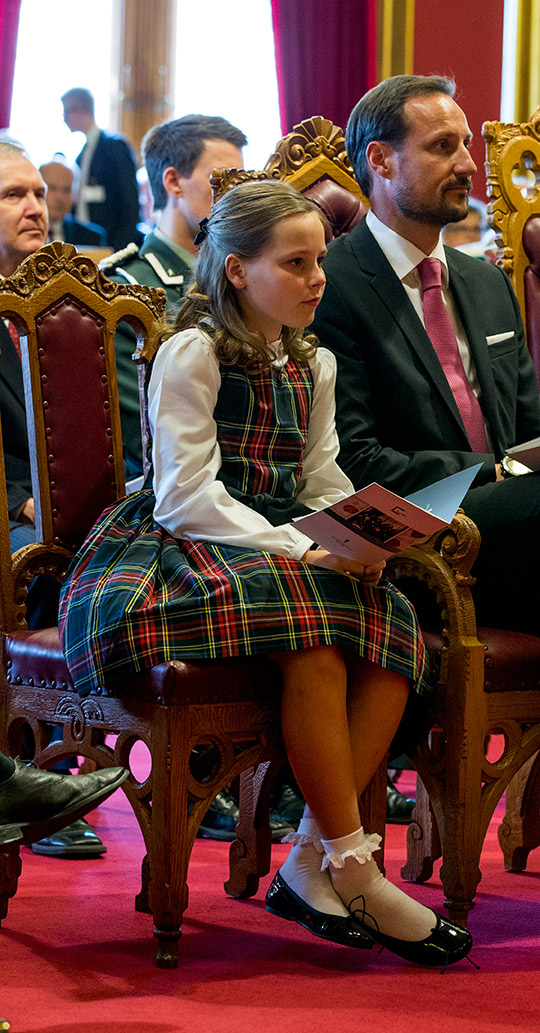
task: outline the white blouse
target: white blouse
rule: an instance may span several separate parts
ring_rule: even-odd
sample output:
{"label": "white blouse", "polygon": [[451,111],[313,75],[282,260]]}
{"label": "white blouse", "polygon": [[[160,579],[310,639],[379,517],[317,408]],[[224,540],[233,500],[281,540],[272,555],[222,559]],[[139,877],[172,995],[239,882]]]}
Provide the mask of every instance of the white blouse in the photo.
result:
{"label": "white blouse", "polygon": [[[168,339],[157,352],[149,386],[149,419],[153,440],[154,490],[156,498],[154,518],[175,537],[210,541],[254,548],[299,560],[314,543],[290,523],[275,527],[262,515],[229,495],[224,485],[216,478],[222,462],[213,415],[221,383],[219,364],[209,338],[199,328],[189,328]],[[314,394],[302,474],[297,499],[310,509],[318,510],[345,497],[355,489],[336,462],[339,446],[335,425],[334,391],[336,368],[334,355],[321,347],[310,363],[314,379]]]}

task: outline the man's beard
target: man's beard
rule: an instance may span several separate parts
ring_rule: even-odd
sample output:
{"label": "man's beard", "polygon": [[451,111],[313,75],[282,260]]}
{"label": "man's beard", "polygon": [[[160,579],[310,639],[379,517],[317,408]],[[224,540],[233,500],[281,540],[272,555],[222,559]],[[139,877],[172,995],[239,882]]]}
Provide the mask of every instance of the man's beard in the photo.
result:
{"label": "man's beard", "polygon": [[[441,228],[448,223],[459,222],[466,218],[468,213],[468,195],[460,204],[456,202],[452,203],[446,200],[446,193],[451,188],[446,188],[442,199],[431,204],[416,201],[409,186],[401,186],[395,196],[395,201],[401,213],[408,219],[421,223]],[[465,187],[470,191],[472,183],[467,178],[462,181],[454,181],[450,187]]]}

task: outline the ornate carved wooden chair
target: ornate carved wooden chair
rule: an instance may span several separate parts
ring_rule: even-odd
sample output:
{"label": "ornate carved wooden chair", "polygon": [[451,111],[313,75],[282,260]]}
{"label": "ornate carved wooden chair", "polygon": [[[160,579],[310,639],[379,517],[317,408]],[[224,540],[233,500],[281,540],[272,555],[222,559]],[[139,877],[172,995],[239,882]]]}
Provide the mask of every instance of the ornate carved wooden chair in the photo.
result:
{"label": "ornate carved wooden chair", "polygon": [[[408,860],[401,873],[407,880],[423,882],[432,874],[434,861],[442,855],[441,879],[450,916],[465,925],[481,875],[479,866],[482,844],[497,803],[506,789],[508,805],[500,836],[506,867],[525,868],[528,851],[539,843],[537,821],[540,778],[534,756],[540,745],[540,639],[528,635],[477,627],[471,592],[471,571],[481,541],[476,526],[460,512],[449,529],[387,562],[389,577],[402,583],[412,599],[417,599],[424,635],[434,666],[437,687],[434,697],[432,733],[411,758],[419,772],[415,818],[408,831]],[[215,197],[229,186],[252,176],[286,178],[304,192],[318,191],[321,199],[328,184],[343,196],[350,190],[354,206],[345,217],[335,217],[332,205],[322,206],[334,236],[349,231],[365,212],[368,202],[362,197],[346,155],[343,133],[327,119],[315,118],[300,124],[280,142],[262,172],[254,173],[231,170],[215,171],[212,181]],[[501,732],[504,738],[504,750],[496,762],[487,761],[485,747],[489,735]],[[528,790],[521,803],[524,779]]]}
{"label": "ornate carved wooden chair", "polygon": [[[146,851],[136,909],[152,913],[158,945],[157,962],[160,967],[176,967],[182,915],[187,905],[187,871],[193,843],[204,814],[217,792],[241,774],[241,817],[231,849],[227,892],[238,897],[253,895],[270,866],[271,835],[268,820],[269,794],[284,756],[280,730],[281,682],[278,667],[267,657],[199,663],[168,662],[116,686],[113,693],[99,689],[83,700],[75,691],[61,652],[57,627],[28,632],[25,625],[25,590],[43,572],[63,580],[71,557],[102,510],[125,492],[113,339],[117,323],[126,319],[139,335],[139,361],[143,363],[153,351],[147,342],[155,319],[164,311],[164,293],[153,288],[114,284],[72,246],[53,243],[29,258],[12,277],[0,282],[0,312],[12,320],[20,330],[37,521],[37,543],[10,555],[5,484],[0,475],[0,579],[2,587],[0,687],[0,746],[10,755],[20,754],[23,729],[29,725],[35,738],[35,761],[46,768],[63,758],[81,754],[100,766],[129,765],[131,748],[140,739],[148,747],[152,769],[141,782],[133,775],[123,784],[144,836]],[[0,918],[5,917],[8,899],[15,892],[19,846],[11,841],[0,850]],[[208,746],[211,761],[201,774],[194,746]],[[365,822],[369,821],[376,792],[370,787],[363,800]],[[51,742],[51,725],[63,726],[62,742]]]}
{"label": "ornate carved wooden chair", "polygon": [[[112,283],[71,245],[52,244],[43,248],[25,262],[13,277],[0,283],[0,310],[9,316],[26,340],[22,349],[39,542],[16,553],[12,565],[8,539],[3,542],[2,583],[13,584],[12,602],[3,620],[1,676],[0,742],[10,755],[20,754],[23,727],[31,727],[36,744],[35,761],[46,768],[60,759],[80,754],[103,766],[129,763],[130,752],[137,739],[147,744],[152,768],[143,782],[131,776],[124,787],[141,827],[147,851],[136,908],[153,914],[158,966],[175,967],[182,914],[187,904],[187,865],[200,821],[216,793],[242,771],[265,762],[257,777],[261,782],[270,761],[282,760],[279,671],[267,657],[210,664],[168,663],[117,686],[113,695],[99,689],[82,701],[75,692],[61,652],[57,627],[28,632],[24,620],[26,587],[42,572],[63,579],[72,554],[104,507],[125,493],[113,342],[114,329],[120,320],[129,320],[141,337],[147,337],[163,307],[163,291]],[[235,896],[255,893],[259,875],[269,871],[271,843],[268,816],[269,777],[255,815],[254,779],[243,784],[241,828],[231,850],[229,889]],[[190,766],[191,749],[200,742],[214,746],[214,764],[199,780]],[[51,742],[50,725],[63,725],[63,742]]]}
{"label": "ornate carved wooden chair", "polygon": [[488,222],[496,234],[497,262],[509,275],[520,305],[527,333],[528,345],[540,380],[540,107],[527,123],[510,124],[494,121],[485,122],[482,130],[486,143],[487,188],[489,199]]}

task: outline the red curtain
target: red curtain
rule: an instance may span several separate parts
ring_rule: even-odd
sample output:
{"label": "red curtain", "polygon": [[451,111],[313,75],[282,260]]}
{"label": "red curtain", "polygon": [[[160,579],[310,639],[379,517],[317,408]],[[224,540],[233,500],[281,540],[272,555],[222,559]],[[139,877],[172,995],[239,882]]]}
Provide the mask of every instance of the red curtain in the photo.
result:
{"label": "red curtain", "polygon": [[282,132],[287,134],[299,121],[318,115],[329,118],[344,129],[350,112],[362,94],[376,83],[376,63],[375,0],[272,0],[272,11]]}
{"label": "red curtain", "polygon": [[0,80],[0,128],[7,128],[10,123],[11,107],[15,61],[21,0],[0,0],[0,67],[1,71]]}

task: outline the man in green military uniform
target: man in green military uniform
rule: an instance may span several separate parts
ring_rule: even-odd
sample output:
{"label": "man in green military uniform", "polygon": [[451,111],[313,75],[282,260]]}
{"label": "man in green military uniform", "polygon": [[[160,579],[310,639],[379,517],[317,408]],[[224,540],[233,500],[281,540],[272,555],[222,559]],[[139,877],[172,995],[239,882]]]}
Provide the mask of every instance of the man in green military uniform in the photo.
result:
{"label": "man in green military uniform", "polygon": [[[242,147],[247,143],[245,135],[224,118],[199,115],[186,115],[181,118],[153,127],[143,139],[142,152],[154,201],[157,225],[146,237],[140,250],[134,243],[103,261],[101,268],[107,276],[117,282],[137,283],[164,288],[167,295],[167,316],[173,320],[192,277],[197,249],[193,242],[202,219],[209,215],[211,202],[210,176],[213,169],[220,167],[243,167]],[[142,473],[142,461],[137,370],[132,358],[135,347],[135,333],[124,323],[115,335],[115,344],[126,476],[129,481]]]}

